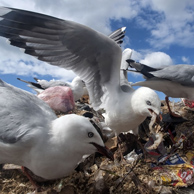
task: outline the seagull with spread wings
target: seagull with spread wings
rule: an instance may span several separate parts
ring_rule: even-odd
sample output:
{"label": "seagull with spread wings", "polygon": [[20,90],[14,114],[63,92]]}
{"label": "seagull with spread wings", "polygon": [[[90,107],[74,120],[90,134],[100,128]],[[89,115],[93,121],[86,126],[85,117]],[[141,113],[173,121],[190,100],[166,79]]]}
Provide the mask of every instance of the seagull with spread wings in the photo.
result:
{"label": "seagull with spread wings", "polygon": [[119,45],[122,41],[125,28],[121,28],[111,34],[109,37],[88,27],[73,21],[64,20],[41,14],[12,8],[0,7],[0,35],[8,39],[11,45],[21,48],[25,53],[33,56],[40,60],[56,66],[74,71],[85,83],[89,93],[91,104],[95,110],[102,108],[106,110],[105,119],[105,123],[117,133],[131,131],[135,132],[139,124],[143,122],[147,116],[152,116],[154,113],[159,115],[161,102],[159,98],[155,92],[149,88],[143,87],[135,90],[129,85],[125,87],[122,87],[122,82],[120,82],[120,70],[122,55],[122,51]]}

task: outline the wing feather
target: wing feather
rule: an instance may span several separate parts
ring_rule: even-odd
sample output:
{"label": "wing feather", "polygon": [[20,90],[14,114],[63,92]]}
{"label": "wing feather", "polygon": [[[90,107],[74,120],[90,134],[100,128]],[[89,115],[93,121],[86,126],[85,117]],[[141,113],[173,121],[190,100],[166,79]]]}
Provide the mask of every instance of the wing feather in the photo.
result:
{"label": "wing feather", "polygon": [[0,35],[9,39],[11,45],[23,48],[25,53],[36,57],[41,60],[57,66],[72,70],[85,82],[90,95],[90,99],[94,108],[98,108],[99,106],[103,106],[102,98],[105,92],[111,93],[119,88],[119,76],[122,52],[118,45],[124,36],[124,29],[116,32],[111,35],[112,39],[84,25],[71,21],[63,20],[42,14],[21,10],[2,7],[0,9]]}
{"label": "wing feather", "polygon": [[[0,103],[0,120],[1,124],[0,137],[0,142],[7,143],[16,143],[19,141],[28,141],[32,135],[32,134],[37,132],[37,136],[44,130],[49,130],[50,125],[52,120],[56,119],[56,116],[49,106],[41,100],[34,95],[20,89],[14,87],[0,80],[0,96],[1,94]],[[35,136],[33,139],[39,137]],[[34,128],[38,125],[39,127]],[[36,130],[36,132],[33,131]]]}

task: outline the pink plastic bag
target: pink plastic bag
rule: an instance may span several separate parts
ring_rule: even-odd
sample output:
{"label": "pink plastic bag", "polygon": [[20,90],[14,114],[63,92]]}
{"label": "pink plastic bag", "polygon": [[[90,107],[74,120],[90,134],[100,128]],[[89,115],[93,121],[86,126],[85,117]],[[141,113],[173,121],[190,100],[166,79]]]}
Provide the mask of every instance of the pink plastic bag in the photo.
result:
{"label": "pink plastic bag", "polygon": [[75,105],[72,91],[69,87],[63,86],[54,86],[56,87],[51,87],[45,90],[39,94],[38,93],[38,98],[42,99],[44,101],[49,104],[49,105],[54,111],[59,112],[67,113],[69,111],[73,110],[73,109]]}

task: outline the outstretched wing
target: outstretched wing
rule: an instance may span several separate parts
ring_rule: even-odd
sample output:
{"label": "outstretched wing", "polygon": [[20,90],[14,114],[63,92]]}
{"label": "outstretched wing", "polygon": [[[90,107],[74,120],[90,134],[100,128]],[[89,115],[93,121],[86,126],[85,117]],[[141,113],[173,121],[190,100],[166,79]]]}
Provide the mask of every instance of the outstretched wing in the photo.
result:
{"label": "outstretched wing", "polygon": [[171,65],[173,66],[164,67],[163,69],[153,72],[152,74],[156,77],[160,79],[164,79],[179,83],[185,86],[194,86],[194,66],[192,65]]}
{"label": "outstretched wing", "polygon": [[[41,60],[57,66],[72,70],[85,82],[90,95],[90,99],[94,108],[98,108],[101,104],[103,107],[102,98],[105,93],[110,93],[118,89],[119,85],[119,81],[120,65],[122,52],[117,42],[106,36],[88,27],[72,21],[63,20],[41,14],[16,9],[1,7],[0,10],[0,35],[9,39],[11,45],[23,48],[25,53],[36,57]],[[111,35],[111,36],[114,40],[115,36]]]}
{"label": "outstretched wing", "polygon": [[153,72],[161,69],[157,68],[155,68],[139,63],[138,63],[133,60],[129,59],[127,60],[126,60],[131,68],[135,68],[135,70],[131,70],[129,69],[128,71],[139,73],[141,73],[146,79],[148,78],[152,78],[154,77],[152,73]]}

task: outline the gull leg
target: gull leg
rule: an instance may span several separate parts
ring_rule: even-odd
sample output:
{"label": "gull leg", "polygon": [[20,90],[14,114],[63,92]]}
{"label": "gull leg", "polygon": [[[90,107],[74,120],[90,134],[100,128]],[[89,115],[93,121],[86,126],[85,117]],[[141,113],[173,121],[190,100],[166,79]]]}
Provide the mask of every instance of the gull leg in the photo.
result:
{"label": "gull leg", "polygon": [[122,153],[121,148],[121,140],[119,136],[117,136],[117,142],[120,155],[121,159],[121,161],[125,160],[125,159]]}
{"label": "gull leg", "polygon": [[167,95],[165,98],[165,99],[167,106],[169,110],[170,115],[176,117],[182,117],[180,115],[175,113],[176,112],[172,112],[172,111],[169,104],[169,99]]}
{"label": "gull leg", "polygon": [[22,166],[21,168],[23,173],[24,173],[32,184],[38,192],[39,191],[41,190],[41,189],[39,185],[37,185],[37,184],[32,178],[28,172],[26,167]]}
{"label": "gull leg", "polygon": [[[121,158],[122,163],[124,161],[126,161],[122,153],[121,148],[121,140],[119,136],[115,130],[115,137],[117,137],[117,141],[118,151]],[[115,158],[113,159],[116,159],[117,158],[115,154]]]}

